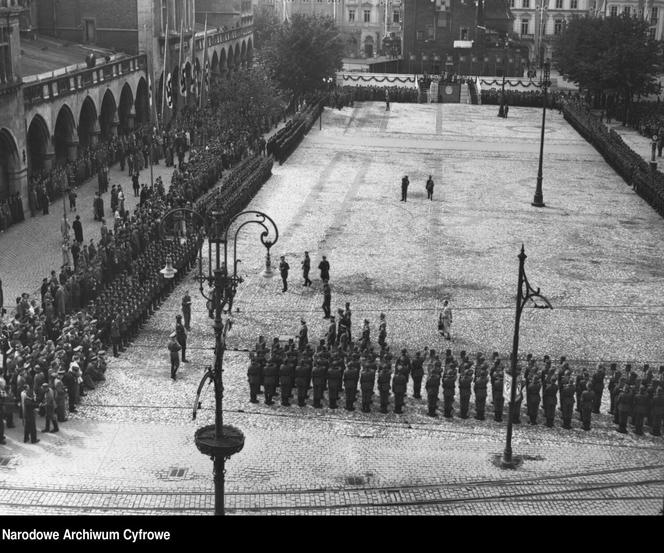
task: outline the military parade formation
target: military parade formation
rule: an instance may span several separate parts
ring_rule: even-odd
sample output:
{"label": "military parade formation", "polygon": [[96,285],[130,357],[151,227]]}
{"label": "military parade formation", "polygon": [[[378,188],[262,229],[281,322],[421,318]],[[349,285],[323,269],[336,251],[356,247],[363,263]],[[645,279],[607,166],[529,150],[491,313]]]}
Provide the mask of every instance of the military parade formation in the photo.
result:
{"label": "military parade formation", "polygon": [[[422,386],[426,395],[427,415],[437,418],[441,393],[443,417],[467,419],[471,416],[471,399],[474,395],[474,418],[483,422],[489,409],[495,422],[502,422],[509,414],[509,394],[506,390],[505,379],[511,384],[509,361],[494,351],[489,360],[482,352],[472,356],[461,350],[456,357],[450,348],[441,355],[434,349],[425,348],[411,356],[406,348],[393,355],[387,342],[386,314],[380,314],[378,342],[371,342],[369,320],[365,319],[357,341],[352,340],[350,305],[338,310],[338,321],[332,315],[326,336],[316,344],[310,343],[306,321],[302,318],[298,339],[292,338],[283,344],[277,336],[269,344],[261,335],[251,352],[247,374],[250,403],[259,403],[258,395],[263,393],[265,405],[273,405],[277,396],[282,406],[290,406],[294,395],[298,406],[306,407],[309,399],[313,408],[323,408],[325,400],[330,409],[340,408],[340,398],[346,411],[354,411],[358,398],[363,413],[370,413],[377,398],[379,413],[403,413],[409,387],[414,401],[409,404],[415,410],[422,397]],[[513,422],[521,424],[524,399],[526,420],[530,425],[538,425],[541,414],[546,427],[554,427],[558,408],[563,429],[572,429],[575,409],[582,429],[591,430],[592,415],[599,415],[605,387],[610,397],[609,408],[619,432],[626,432],[629,421],[635,434],[642,435],[646,426],[653,436],[661,436],[664,407],[664,365],[656,372],[645,364],[639,372],[627,364],[621,372],[613,362],[607,375],[605,366],[600,364],[592,373],[585,369],[572,368],[564,355],[555,365],[547,354],[540,362],[528,353],[524,364],[517,362]],[[486,409],[489,394],[492,407]]]}

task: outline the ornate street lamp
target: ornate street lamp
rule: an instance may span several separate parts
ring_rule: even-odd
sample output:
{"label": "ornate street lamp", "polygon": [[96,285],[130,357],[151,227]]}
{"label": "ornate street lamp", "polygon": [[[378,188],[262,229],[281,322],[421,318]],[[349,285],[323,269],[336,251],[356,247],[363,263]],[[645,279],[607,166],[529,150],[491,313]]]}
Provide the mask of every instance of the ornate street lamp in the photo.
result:
{"label": "ornate street lamp", "polygon": [[[226,337],[233,324],[231,316],[234,297],[238,286],[243,280],[238,274],[237,241],[240,230],[248,224],[259,224],[263,230],[260,235],[261,242],[266,249],[265,269],[262,274],[268,278],[272,276],[270,249],[278,240],[278,229],[274,221],[267,215],[259,211],[243,211],[225,222],[223,211],[211,211],[211,220],[207,221],[200,213],[188,208],[177,208],[166,214],[161,224],[162,235],[168,238],[177,238],[182,241],[194,238],[201,241],[198,259],[198,276],[194,278],[199,282],[199,291],[208,302],[214,312],[215,353],[214,366],[208,367],[199,385],[193,412],[195,420],[202,389],[207,382],[214,385],[215,407],[215,424],[202,427],[195,432],[195,443],[200,452],[210,456],[214,464],[215,504],[215,515],[224,515],[224,480],[226,460],[244,448],[244,435],[238,428],[223,424],[223,359],[226,348]],[[229,274],[228,255],[228,231],[239,218],[247,219],[237,226],[233,238],[232,274]],[[167,257],[167,266],[161,272],[165,278],[173,278],[176,270],[172,268],[172,260]],[[203,235],[208,237],[208,256],[207,271],[204,270],[203,255]],[[211,288],[211,292],[204,292],[204,282]],[[222,321],[222,312],[227,314],[226,319]],[[198,229],[194,223],[194,218],[198,223]]]}
{"label": "ornate street lamp", "polygon": [[[512,353],[511,358],[511,384],[506,443],[505,449],[500,464],[502,468],[515,468],[520,464],[521,459],[513,457],[511,444],[513,428],[513,413],[516,395],[516,380],[517,376],[516,372],[519,341],[519,331],[521,314],[526,304],[531,300],[534,308],[546,308],[553,309],[548,299],[540,294],[540,288],[534,289],[529,283],[525,273],[524,266],[526,256],[523,244],[519,256],[519,265],[518,286],[516,300],[516,311]],[[544,303],[544,305],[539,304],[535,301],[535,297],[541,299]]]}
{"label": "ornate street lamp", "polygon": [[542,173],[543,153],[545,126],[547,99],[547,91],[551,84],[550,77],[550,62],[546,61],[543,65],[543,77],[540,85],[543,90],[543,109],[541,131],[541,135],[538,172],[536,185],[536,189],[533,201],[531,205],[537,207],[546,207],[543,201],[542,184]]}

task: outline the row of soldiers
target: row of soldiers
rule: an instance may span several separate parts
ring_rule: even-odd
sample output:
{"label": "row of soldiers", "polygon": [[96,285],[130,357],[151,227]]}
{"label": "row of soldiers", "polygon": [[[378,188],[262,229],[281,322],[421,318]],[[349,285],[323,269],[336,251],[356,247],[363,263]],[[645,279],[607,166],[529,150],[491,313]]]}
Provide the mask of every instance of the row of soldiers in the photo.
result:
{"label": "row of soldiers", "polygon": [[[488,393],[492,396],[494,421],[503,421],[505,406],[505,374],[512,370],[504,368],[498,353],[494,352],[490,364],[480,352],[473,360],[462,350],[457,360],[449,348],[441,360],[434,350],[418,351],[412,358],[404,348],[394,361],[389,346],[383,344],[377,354],[371,344],[352,344],[344,350],[328,334],[327,340],[321,340],[315,351],[309,343],[297,347],[293,338],[284,347],[276,337],[269,348],[262,336],[251,353],[248,374],[251,402],[256,403],[262,386],[265,391],[265,404],[271,404],[279,387],[282,405],[289,405],[293,389],[297,390],[297,405],[305,406],[309,390],[313,387],[313,407],[322,407],[323,391],[327,388],[330,408],[338,408],[339,393],[343,390],[346,394],[345,408],[353,411],[359,386],[362,397],[362,410],[369,413],[376,384],[380,400],[380,412],[387,413],[391,391],[394,396],[394,413],[402,413],[409,380],[413,381],[413,398],[420,399],[423,380],[427,396],[428,414],[436,418],[440,391],[442,386],[444,417],[453,419],[456,394],[459,399],[459,416],[464,419],[469,417],[471,396],[475,396],[475,419],[485,421]],[[605,379],[604,367],[600,365],[591,376],[588,371],[572,371],[563,356],[558,367],[553,367],[550,357],[545,355],[541,369],[533,356],[528,354],[524,371],[518,362],[513,414],[513,423],[520,423],[522,402],[526,400],[526,413],[530,424],[536,425],[542,407],[546,426],[553,427],[559,402],[563,428],[571,429],[575,403],[584,430],[590,430],[592,414],[599,414]],[[655,379],[647,366],[641,385],[645,399],[630,399],[628,385],[624,386],[616,402],[616,411],[629,404],[637,434],[642,433],[642,420],[637,413],[642,413],[654,435],[660,435],[664,402],[664,379]],[[609,386],[612,393],[618,388],[619,373],[612,365]]]}
{"label": "row of soldiers", "polygon": [[12,225],[25,220],[21,194],[17,192],[16,193],[10,194],[8,198],[0,201],[0,232],[7,230]]}

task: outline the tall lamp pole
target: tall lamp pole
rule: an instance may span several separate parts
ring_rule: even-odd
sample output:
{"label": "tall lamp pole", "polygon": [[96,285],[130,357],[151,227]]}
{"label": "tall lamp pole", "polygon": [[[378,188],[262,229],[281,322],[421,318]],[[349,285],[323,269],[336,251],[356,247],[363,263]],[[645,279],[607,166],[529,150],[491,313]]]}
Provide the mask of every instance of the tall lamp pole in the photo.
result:
{"label": "tall lamp pole", "polygon": [[[540,288],[534,289],[529,283],[525,273],[524,265],[527,257],[522,243],[521,251],[519,255],[519,266],[518,285],[516,299],[516,311],[510,374],[511,372],[510,401],[509,406],[507,432],[505,449],[501,461],[501,467],[514,469],[519,464],[521,460],[513,456],[512,448],[513,418],[513,414],[516,397],[517,375],[517,360],[519,341],[519,334],[520,320],[523,309],[529,301],[533,301],[533,307],[538,308],[546,308],[553,309],[548,299],[540,294]],[[535,297],[541,299],[545,305],[540,305],[535,301]]]}
{"label": "tall lamp pole", "polygon": [[[162,235],[186,241],[189,236],[201,241],[198,259],[199,269],[197,278],[200,293],[211,305],[214,312],[215,355],[213,367],[208,367],[199,385],[193,412],[195,420],[202,390],[207,381],[213,383],[215,400],[215,424],[201,427],[195,433],[195,443],[200,452],[211,457],[214,463],[215,515],[224,515],[225,461],[243,449],[245,436],[237,427],[223,424],[223,359],[226,348],[226,337],[233,324],[231,316],[233,301],[238,285],[244,280],[237,274],[237,267],[241,260],[237,258],[237,241],[240,230],[248,224],[259,224],[263,229],[260,235],[261,242],[266,249],[266,259],[263,277],[273,276],[270,259],[270,248],[278,241],[278,229],[274,221],[267,215],[259,211],[244,211],[225,221],[223,212],[213,210],[209,221],[196,211],[188,208],[177,208],[166,214],[162,222]],[[236,229],[233,238],[232,274],[229,274],[228,255],[228,231],[239,218],[246,218]],[[177,271],[172,266],[172,260],[168,259],[167,266],[160,272],[168,279],[172,279]],[[203,253],[203,234],[208,236],[208,252],[207,271],[204,270]],[[204,293],[203,283],[212,287],[212,292]],[[198,231],[193,223],[195,218],[198,222]],[[225,311],[226,319],[221,319]],[[223,261],[221,250],[223,244]],[[172,232],[164,232],[170,228]]]}
{"label": "tall lamp pole", "polygon": [[543,65],[543,77],[541,85],[543,92],[543,106],[541,132],[539,160],[538,172],[536,185],[536,189],[533,201],[531,205],[535,207],[546,207],[543,200],[542,183],[542,174],[543,152],[545,127],[547,98],[547,94],[548,88],[551,84],[550,77],[550,62],[546,61]]}

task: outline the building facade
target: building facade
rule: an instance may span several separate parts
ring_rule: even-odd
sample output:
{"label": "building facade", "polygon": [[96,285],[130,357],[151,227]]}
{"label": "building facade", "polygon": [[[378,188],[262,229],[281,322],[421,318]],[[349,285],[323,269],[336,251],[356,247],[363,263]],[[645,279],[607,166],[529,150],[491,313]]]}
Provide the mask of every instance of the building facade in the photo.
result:
{"label": "building facade", "polygon": [[445,71],[468,75],[521,75],[527,50],[509,40],[513,23],[513,17],[506,0],[404,0],[404,63],[408,72],[429,72],[438,73]]}
{"label": "building facade", "polygon": [[371,59],[381,55],[393,57],[401,50],[403,10],[403,0],[254,0],[256,6],[264,6],[274,10],[275,14],[282,20],[290,18],[294,14],[303,14],[329,17],[333,19],[343,35],[346,47],[345,56],[353,58]]}

